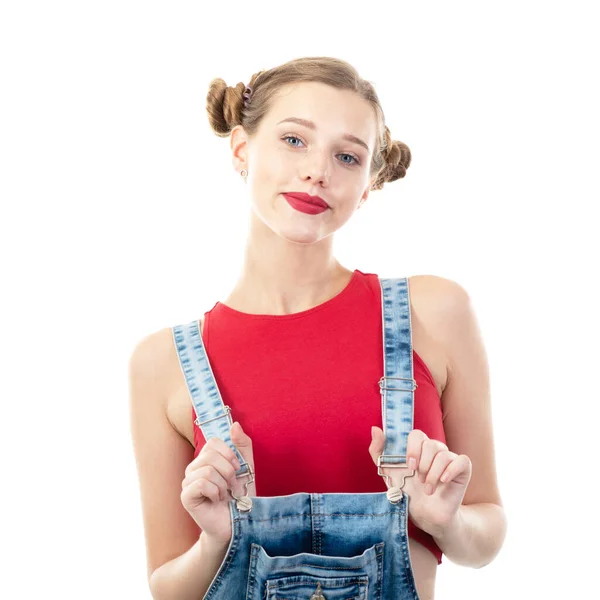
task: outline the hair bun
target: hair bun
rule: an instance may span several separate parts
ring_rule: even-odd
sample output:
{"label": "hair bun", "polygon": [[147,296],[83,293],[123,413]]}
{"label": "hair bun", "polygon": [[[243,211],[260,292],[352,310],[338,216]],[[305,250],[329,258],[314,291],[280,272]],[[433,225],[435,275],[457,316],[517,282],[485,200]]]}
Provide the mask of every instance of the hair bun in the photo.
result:
{"label": "hair bun", "polygon": [[385,146],[382,150],[383,158],[385,162],[385,166],[372,186],[372,190],[379,190],[383,188],[384,183],[391,182],[404,177],[408,168],[410,165],[412,156],[409,147],[404,143],[400,141],[391,139],[389,128],[385,126]]}
{"label": "hair bun", "polygon": [[206,98],[206,109],[208,116],[209,122],[215,134],[221,137],[226,137],[236,125],[241,124],[241,115],[244,105],[244,99],[243,94],[246,88],[245,83],[239,83],[234,87],[230,87],[222,78],[216,78],[211,81]]}
{"label": "hair bun", "polygon": [[395,140],[393,141],[387,157],[388,168],[392,169],[394,177],[387,180],[388,181],[393,181],[403,177],[406,175],[406,171],[410,165],[412,156],[409,147],[403,142]]}

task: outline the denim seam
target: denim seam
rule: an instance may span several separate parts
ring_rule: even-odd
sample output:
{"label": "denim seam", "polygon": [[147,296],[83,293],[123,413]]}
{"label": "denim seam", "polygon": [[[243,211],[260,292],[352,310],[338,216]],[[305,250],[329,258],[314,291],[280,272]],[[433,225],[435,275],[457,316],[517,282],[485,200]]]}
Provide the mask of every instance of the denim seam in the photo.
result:
{"label": "denim seam", "polygon": [[378,561],[378,572],[375,592],[376,600],[381,600],[382,595],[383,575],[383,571],[385,559],[385,542],[381,542],[381,551],[377,553],[376,557]]}
{"label": "denim seam", "polygon": [[[375,561],[377,559],[373,559],[363,563],[359,566],[353,567],[342,566],[338,567],[326,565],[316,565],[309,563],[303,563],[295,564],[294,567],[308,567],[316,569],[333,570],[356,570],[363,569],[367,565]],[[328,559],[333,557],[327,556]],[[324,556],[322,555],[315,555],[318,556]]]}
{"label": "denim seam", "polygon": [[[366,575],[362,578],[358,579],[354,576],[350,576],[347,578],[339,578],[344,580],[334,585],[328,582],[328,587],[334,588],[338,587],[342,587],[349,584],[368,585],[368,575]],[[269,581],[269,588],[273,588],[273,589],[292,584],[293,586],[295,582],[288,582],[274,583],[271,581]],[[316,576],[304,575],[302,576],[313,579],[317,578]],[[303,584],[308,583],[300,581],[296,583]]]}
{"label": "denim seam", "polygon": [[295,519],[307,517],[313,518],[322,516],[329,517],[354,517],[361,518],[378,517],[396,513],[399,511],[393,510],[383,513],[311,513],[313,512],[300,515],[296,514],[287,515],[276,517],[272,517],[261,519],[251,517],[244,519],[235,519],[238,520],[245,520],[251,522],[258,523],[274,521],[286,519]]}
{"label": "denim seam", "polygon": [[[408,508],[406,504],[404,504],[404,510],[399,513],[400,517],[400,537],[401,535],[400,544],[404,559],[403,561],[405,570],[406,581],[410,588],[414,596],[414,600],[420,600],[414,583],[414,574],[411,567],[411,563],[410,554],[408,546],[409,541],[408,540],[407,530]],[[406,523],[406,527],[402,526]]]}
{"label": "denim seam", "polygon": [[[303,563],[295,564],[293,568],[300,567],[308,567],[317,569],[336,570],[354,570],[361,569],[370,564],[378,560],[382,553],[378,552],[375,557],[367,561],[356,567],[342,566],[339,567],[326,565],[317,565],[309,563]],[[299,574],[297,575],[291,575],[288,577],[303,576],[303,574]],[[330,555],[326,555],[325,558],[340,558],[338,557],[331,557]],[[314,555],[317,556],[324,556],[322,555]]]}
{"label": "denim seam", "polygon": [[233,533],[233,538],[231,547],[220,566],[218,575],[215,579],[210,587],[210,591],[207,591],[205,599],[208,600],[216,593],[220,586],[225,575],[231,564],[239,546],[240,538],[241,537],[239,523],[236,524],[234,518],[234,523],[235,529]]}

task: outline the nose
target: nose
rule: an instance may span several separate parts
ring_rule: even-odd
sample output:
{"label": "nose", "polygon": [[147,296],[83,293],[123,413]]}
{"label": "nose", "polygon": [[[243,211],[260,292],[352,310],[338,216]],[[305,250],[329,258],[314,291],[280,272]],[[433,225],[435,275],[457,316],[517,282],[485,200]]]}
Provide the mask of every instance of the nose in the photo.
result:
{"label": "nose", "polygon": [[329,157],[326,151],[317,151],[312,148],[306,154],[300,168],[300,175],[302,179],[306,179],[308,176],[314,182],[322,182],[327,184],[329,180],[329,174],[330,168]]}

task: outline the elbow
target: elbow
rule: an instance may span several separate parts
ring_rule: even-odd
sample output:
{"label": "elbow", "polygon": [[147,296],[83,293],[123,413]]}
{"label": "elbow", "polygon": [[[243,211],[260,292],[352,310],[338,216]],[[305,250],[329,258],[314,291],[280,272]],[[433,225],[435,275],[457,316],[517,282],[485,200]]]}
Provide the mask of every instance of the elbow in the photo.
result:
{"label": "elbow", "polygon": [[508,524],[505,512],[502,508],[499,512],[500,516],[494,529],[492,535],[489,540],[488,551],[485,555],[485,559],[474,567],[478,569],[482,568],[490,564],[499,554],[504,544],[507,532]]}
{"label": "elbow", "polygon": [[164,593],[164,586],[161,586],[161,581],[160,574],[161,566],[152,571],[148,577],[148,585],[151,596],[153,600],[168,600],[168,596]]}

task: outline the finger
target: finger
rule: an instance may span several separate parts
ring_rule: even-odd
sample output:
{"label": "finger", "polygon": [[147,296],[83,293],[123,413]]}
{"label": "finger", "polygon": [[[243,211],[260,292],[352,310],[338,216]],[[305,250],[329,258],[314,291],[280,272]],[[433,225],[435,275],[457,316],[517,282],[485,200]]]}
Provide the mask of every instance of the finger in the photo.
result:
{"label": "finger", "polygon": [[238,421],[235,421],[230,428],[231,436],[237,438],[240,442],[251,443],[250,437],[246,434],[241,425]]}
{"label": "finger", "polygon": [[219,495],[222,499],[226,497],[228,490],[233,488],[234,477],[228,480],[216,469],[211,465],[206,465],[204,468],[199,470],[194,473],[194,479],[188,479],[185,484],[187,487],[191,486],[196,482],[203,479],[209,482],[217,487],[219,491]]}
{"label": "finger", "polygon": [[233,475],[229,480],[221,472],[211,465],[207,465],[203,478],[207,479],[217,487],[220,500],[228,499],[228,490],[233,488],[233,482],[235,478]]}
{"label": "finger", "polygon": [[[436,491],[442,475],[448,467],[454,461],[457,456],[455,453],[448,451],[439,451],[436,455],[427,475],[425,483],[426,485],[425,492],[431,495]],[[431,485],[431,489],[427,487]]]}
{"label": "finger", "polygon": [[254,472],[253,446],[251,438],[244,431],[240,423],[236,421],[232,425],[231,430],[232,440],[244,463],[247,463],[254,473],[252,475],[248,472],[235,479],[237,488],[240,491],[235,494],[242,493],[251,496],[256,494],[256,475]]}
{"label": "finger", "polygon": [[206,478],[222,488],[224,490],[233,485],[236,470],[230,462],[217,452],[207,452],[205,455],[207,463],[201,467],[192,471],[186,476],[182,482],[182,488],[201,478]]}
{"label": "finger", "polygon": [[[415,459],[415,467],[409,467],[415,469],[418,465],[421,452],[421,446],[424,441],[429,439],[425,433],[420,430],[414,430],[409,433],[407,445],[407,463],[411,457]],[[385,435],[382,429],[376,426],[372,426],[372,441],[369,447],[369,451],[375,463],[385,447]]]}
{"label": "finger", "polygon": [[440,478],[441,483],[447,483],[455,479],[463,473],[466,473],[470,480],[471,462],[467,455],[461,454],[463,455],[458,455],[446,469]]}
{"label": "finger", "polygon": [[448,451],[447,446],[438,440],[428,438],[422,445],[420,461],[418,467],[419,480],[424,483],[435,458],[439,451]]}
{"label": "finger", "polygon": [[182,490],[181,497],[182,502],[186,503],[186,498],[196,498],[205,497],[215,503],[219,502],[221,495],[218,486],[208,479],[200,478],[191,483]]}
{"label": "finger", "polygon": [[[409,468],[414,468],[416,474],[420,467],[423,443],[429,439],[427,435],[422,431],[418,429],[413,429],[409,434],[407,444],[407,461],[409,464]],[[412,466],[411,459],[414,459],[414,466]]]}
{"label": "finger", "polygon": [[[219,438],[215,437],[210,439],[207,443],[211,443],[216,450],[220,452],[223,456],[229,460],[234,463],[239,463],[239,460],[235,452],[231,446]],[[239,469],[239,465],[235,468]]]}
{"label": "finger", "polygon": [[232,441],[237,450],[247,463],[252,456],[252,440],[243,430],[239,422],[235,422],[231,429],[231,435]]}
{"label": "finger", "polygon": [[215,437],[208,440],[201,450],[197,457],[186,467],[185,476],[189,475],[192,471],[212,462],[212,458],[210,458],[216,454],[221,456],[231,464],[236,470],[240,468],[239,461],[234,451],[221,439]]}
{"label": "finger", "polygon": [[385,444],[385,435],[383,431],[377,426],[373,426],[371,432],[372,436],[372,440],[370,445],[368,449],[374,463],[377,464],[378,457],[382,454]]}

